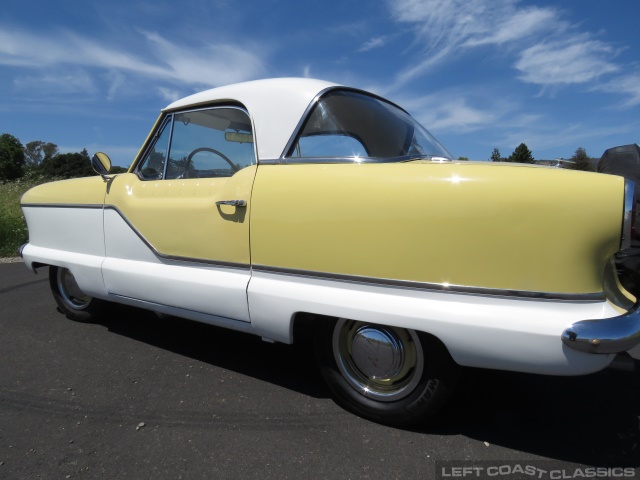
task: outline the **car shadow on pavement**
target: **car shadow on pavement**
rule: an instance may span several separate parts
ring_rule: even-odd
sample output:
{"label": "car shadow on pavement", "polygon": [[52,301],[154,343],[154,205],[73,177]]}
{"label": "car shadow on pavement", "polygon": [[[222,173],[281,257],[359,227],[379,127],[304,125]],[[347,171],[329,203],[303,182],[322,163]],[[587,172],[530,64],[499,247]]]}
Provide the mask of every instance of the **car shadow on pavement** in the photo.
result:
{"label": "car shadow on pavement", "polygon": [[316,398],[326,398],[328,395],[316,366],[312,349],[278,343],[267,343],[257,336],[170,316],[158,317],[154,312],[118,305],[113,305],[111,314],[97,321],[110,331],[165,350],[247,376],[261,380]]}
{"label": "car shadow on pavement", "polygon": [[[629,358],[629,364],[635,364],[635,372],[608,369],[595,374],[581,377],[557,377],[478,369],[464,369],[459,387],[443,411],[427,425],[413,431],[420,433],[439,435],[461,435],[484,442],[491,446],[500,446],[530,454],[568,462],[606,467],[640,466],[640,361]],[[256,336],[171,317],[159,318],[153,313],[128,307],[116,306],[113,314],[98,322],[112,332],[194,359],[316,398],[325,398],[329,396],[315,365],[313,349],[306,345],[268,344]]]}
{"label": "car shadow on pavement", "polygon": [[558,377],[466,368],[459,388],[441,415],[425,432],[436,434],[463,435],[494,446],[501,446],[535,455],[568,462],[604,467],[640,467],[640,361],[629,358],[629,363],[635,366],[635,372],[608,369],[595,374],[578,377]]}

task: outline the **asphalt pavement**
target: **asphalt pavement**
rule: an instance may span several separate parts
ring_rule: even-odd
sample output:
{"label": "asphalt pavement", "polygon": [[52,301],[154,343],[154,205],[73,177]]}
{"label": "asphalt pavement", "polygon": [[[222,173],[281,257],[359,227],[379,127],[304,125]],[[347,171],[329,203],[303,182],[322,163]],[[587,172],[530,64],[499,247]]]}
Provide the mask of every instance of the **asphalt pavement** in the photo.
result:
{"label": "asphalt pavement", "polygon": [[[610,477],[640,478],[640,348],[635,348],[628,363],[636,371],[608,370],[589,376],[565,378],[471,369],[465,370],[462,384],[444,412],[428,426],[413,430],[394,429],[364,420],[342,410],[327,396],[309,348],[263,343],[259,338],[179,319],[159,318],[149,312],[121,307],[96,324],[73,323],[57,312],[49,288],[46,268],[35,275],[19,264],[0,264],[0,479],[218,479],[299,479],[402,479],[482,476],[456,469],[477,465],[474,473],[503,472],[493,478],[515,478],[505,474],[517,465],[535,466],[542,472],[585,473],[589,467]],[[554,478],[549,473],[522,478]]]}

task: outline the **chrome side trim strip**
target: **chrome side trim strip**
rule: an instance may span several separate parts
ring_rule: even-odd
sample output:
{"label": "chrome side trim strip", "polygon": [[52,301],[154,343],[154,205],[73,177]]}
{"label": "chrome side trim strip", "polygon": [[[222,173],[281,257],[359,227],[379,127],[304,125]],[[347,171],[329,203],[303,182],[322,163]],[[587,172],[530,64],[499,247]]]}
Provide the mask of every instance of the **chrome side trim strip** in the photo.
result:
{"label": "chrome side trim strip", "polygon": [[25,203],[21,204],[22,208],[26,207],[33,208],[70,208],[93,209],[102,209],[104,204],[75,204],[45,203]]}
{"label": "chrome side trim strip", "polygon": [[[388,158],[350,157],[289,157],[278,159],[270,159],[260,160],[260,165],[265,165],[286,164],[290,165],[307,164],[375,164],[408,162],[412,160],[416,160],[416,157],[410,156],[403,156],[399,157]],[[446,162],[438,161],[433,161],[434,164],[448,163],[451,160],[447,159]],[[425,158],[424,160],[429,160]]]}
{"label": "chrome side trim strip", "polygon": [[122,218],[132,230],[154,254],[157,257],[161,259],[209,265],[244,270],[250,270],[250,265],[246,264],[197,258],[179,256],[167,254],[158,251],[144,236],[126,217],[122,211],[114,205],[105,204],[104,209],[107,210],[112,210],[119,214]]}
{"label": "chrome side trim strip", "polygon": [[344,282],[386,286],[391,287],[416,289],[439,292],[498,297],[555,301],[585,302],[601,302],[606,300],[604,292],[581,294],[576,294],[553,292],[538,292],[500,289],[422,282],[378,278],[350,275],[283,268],[253,264],[252,271],[311,278],[332,280]]}
{"label": "chrome side trim strip", "polygon": [[600,354],[612,354],[626,351],[640,344],[640,303],[636,303],[631,311],[625,314],[611,318],[578,321],[565,330],[561,337],[564,344],[572,349],[587,353]]}

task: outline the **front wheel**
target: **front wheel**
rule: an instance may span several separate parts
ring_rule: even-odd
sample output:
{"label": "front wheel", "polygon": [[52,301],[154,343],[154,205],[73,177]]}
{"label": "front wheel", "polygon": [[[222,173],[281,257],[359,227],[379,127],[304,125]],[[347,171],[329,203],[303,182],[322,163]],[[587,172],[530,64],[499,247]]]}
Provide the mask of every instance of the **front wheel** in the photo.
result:
{"label": "front wheel", "polygon": [[412,330],[344,319],[319,319],[317,325],[316,352],[322,374],[335,401],[345,408],[361,416],[381,423],[398,426],[417,425],[433,415],[442,407],[452,392],[457,382],[459,369],[442,343],[433,337]]}
{"label": "front wheel", "polygon": [[65,314],[66,317],[74,321],[87,322],[94,320],[103,310],[106,302],[96,299],[84,293],[78,285],[76,279],[68,268],[52,266],[49,269],[49,280],[52,293],[61,313]]}

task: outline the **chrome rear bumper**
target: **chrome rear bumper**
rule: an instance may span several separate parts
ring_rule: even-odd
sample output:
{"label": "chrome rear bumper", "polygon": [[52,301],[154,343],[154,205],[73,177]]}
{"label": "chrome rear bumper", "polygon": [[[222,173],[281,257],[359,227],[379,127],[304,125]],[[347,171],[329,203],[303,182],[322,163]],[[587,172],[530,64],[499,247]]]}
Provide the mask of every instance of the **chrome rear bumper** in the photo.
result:
{"label": "chrome rear bumper", "polygon": [[587,353],[604,354],[612,354],[626,351],[640,344],[640,302],[637,302],[629,312],[617,317],[593,320],[584,320],[576,322],[563,332],[562,337],[563,343],[573,349]]}

